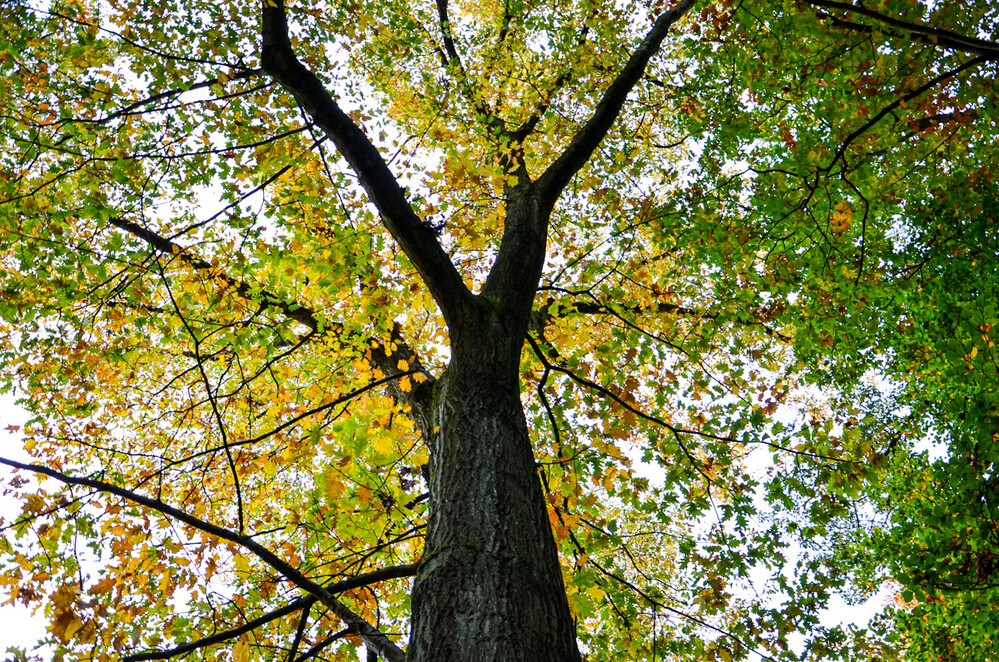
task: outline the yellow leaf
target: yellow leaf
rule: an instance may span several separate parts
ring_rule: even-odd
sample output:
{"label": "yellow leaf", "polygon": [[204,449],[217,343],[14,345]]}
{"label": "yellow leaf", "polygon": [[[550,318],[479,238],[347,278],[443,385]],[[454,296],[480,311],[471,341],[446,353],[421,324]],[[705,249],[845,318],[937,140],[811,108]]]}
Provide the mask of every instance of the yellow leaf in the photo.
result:
{"label": "yellow leaf", "polygon": [[248,559],[244,556],[240,554],[237,554],[234,559],[235,566],[238,573],[243,574],[248,574],[250,571],[250,565]]}
{"label": "yellow leaf", "polygon": [[397,364],[397,366],[399,370],[404,372],[409,370],[409,365],[408,361],[404,360],[399,360]]}
{"label": "yellow leaf", "polygon": [[84,624],[71,609],[65,609],[59,611],[49,627],[49,631],[63,643],[67,643],[72,640],[75,634],[81,630]]}
{"label": "yellow leaf", "polygon": [[240,639],[234,646],[232,652],[233,662],[245,662],[248,660],[250,651],[248,642],[244,639]]}
{"label": "yellow leaf", "polygon": [[412,390],[412,384],[409,376],[403,376],[399,382],[399,386],[402,391],[407,393]]}
{"label": "yellow leaf", "polygon": [[377,453],[385,455],[391,454],[394,450],[393,440],[389,436],[380,434],[372,437],[371,442],[373,448]]}
{"label": "yellow leaf", "polygon": [[67,626],[64,632],[64,641],[72,639],[83,627],[84,623],[74,615],[71,621]]}

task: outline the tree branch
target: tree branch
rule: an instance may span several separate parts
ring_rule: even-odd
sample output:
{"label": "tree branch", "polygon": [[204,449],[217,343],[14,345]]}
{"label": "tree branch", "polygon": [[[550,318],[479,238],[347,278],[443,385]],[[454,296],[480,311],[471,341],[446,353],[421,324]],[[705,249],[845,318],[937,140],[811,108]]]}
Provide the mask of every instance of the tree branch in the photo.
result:
{"label": "tree branch", "polygon": [[470,83],[463,63],[455,45],[449,14],[448,4],[449,0],[436,0],[440,28],[447,59],[443,62],[445,69],[454,68],[454,72],[458,78],[458,85],[479,116],[480,121],[493,132],[500,133],[505,132],[505,123],[489,107],[485,100],[480,97]]}
{"label": "tree branch", "polygon": [[452,262],[439,243],[434,230],[420,219],[410,205],[402,188],[381,155],[361,130],[338,105],[319,79],[298,60],[291,45],[283,0],[268,0],[262,11],[262,40],[261,61],[263,70],[293,95],[331,140],[352,169],[380,214],[384,225],[420,274],[448,322],[454,322],[471,303],[471,295]]}
{"label": "tree branch", "polygon": [[[165,650],[123,656],[121,662],[145,662],[149,660],[166,660],[202,648],[234,639],[280,618],[304,609],[309,609],[319,600],[313,595],[308,595],[291,602],[282,607],[231,630],[227,630]],[[408,565],[392,566],[346,579],[327,586],[325,590],[334,594],[392,579],[415,576],[418,565],[413,563]]]}
{"label": "tree branch", "polygon": [[[718,319],[718,314],[666,302],[658,302],[654,305],[646,307],[635,305],[618,305],[612,306],[601,302],[594,297],[591,301],[574,300],[566,304],[560,304],[565,310],[565,314],[598,315],[606,315],[614,317],[630,325],[631,323],[622,317],[622,313],[641,315],[671,314],[713,321]],[[530,331],[542,332],[554,315],[546,308],[541,310],[533,310],[531,316]],[[747,326],[759,326],[766,334],[783,342],[791,342],[790,338],[761,321],[743,321],[738,322]],[[576,292],[549,287],[544,289],[561,291],[567,294],[576,295]],[[556,302],[549,299],[548,306]]]}
{"label": "tree branch", "polygon": [[[682,0],[676,8],[662,14],[605,92],[589,120],[583,125],[562,153],[535,182],[531,183],[517,144],[512,145],[513,151],[503,169],[517,179],[515,184],[506,184],[505,193],[507,207],[504,230],[499,251],[482,291],[483,296],[504,303],[514,327],[521,326],[525,332],[531,306],[544,265],[549,218],[556,201],[573,176],[589,159],[619,115],[629,93],[642,76],[648,62],[659,50],[669,30],[694,4],[694,0]],[[523,128],[530,131],[533,127],[530,122]]]}
{"label": "tree branch", "polygon": [[694,469],[705,478],[708,484],[713,483],[702,467],[702,463],[698,462],[681,438],[680,433],[695,435],[719,441],[728,442],[735,441],[729,437],[723,437],[694,430],[679,428],[653,415],[648,414],[637,408],[609,389],[581,376],[569,369],[549,361],[540,347],[532,336],[528,335],[527,339],[537,357],[545,367],[546,371],[552,371],[564,374],[577,383],[590,389],[609,399],[643,419],[650,421],[670,431],[682,451]]}
{"label": "tree branch", "polygon": [[662,14],[609,87],[590,118],[580,129],[563,152],[536,181],[531,182],[518,145],[514,145],[503,170],[516,178],[516,183],[505,186],[506,208],[505,223],[499,251],[482,290],[483,297],[504,303],[516,333],[526,332],[530,310],[544,266],[549,219],[556,200],[572,178],[591,156],[617,118],[630,91],[641,77],[650,58],[658,52],[669,28],[689,10],[695,0],[682,0],[677,8]]}
{"label": "tree branch", "polygon": [[[883,118],[906,102],[913,99],[966,70],[988,60],[985,56],[981,56],[972,59],[950,70],[943,72],[923,85],[893,101],[882,109],[861,126],[856,129],[845,138],[838,148],[829,164],[819,170],[829,173],[832,169],[844,156],[850,145],[874,126]],[[816,171],[816,181],[818,180],[818,171]]]}
{"label": "tree branch", "polygon": [[[167,659],[190,652],[194,650],[233,639],[275,620],[313,606],[318,601],[315,595],[308,595],[293,601],[284,606],[237,627],[191,642],[185,643],[171,649],[135,654],[122,657],[123,662],[142,662]],[[419,564],[409,564],[384,568],[331,584],[325,587],[330,594],[337,594],[355,588],[366,586],[390,579],[415,576]]]}
{"label": "tree branch", "polygon": [[694,0],[682,0],[675,8],[661,14],[612,83],[608,87],[589,120],[584,124],[561,155],[554,161],[538,179],[536,185],[543,204],[552,205],[573,176],[585,164],[617,118],[629,93],[641,78],[648,62],[658,52],[670,28],[686,14],[694,4]]}
{"label": "tree branch", "polygon": [[231,277],[221,271],[209,262],[192,255],[182,246],[140,225],[122,218],[108,219],[112,225],[121,229],[144,241],[160,252],[179,257],[184,263],[200,271],[214,271],[219,279],[223,280],[236,293],[247,300],[256,302],[263,307],[277,309],[286,317],[304,325],[314,332],[320,330],[322,325],[312,310],[297,303],[289,303],[261,288],[256,288],[245,282]]}
{"label": "tree branch", "polygon": [[293,601],[285,606],[245,623],[238,627],[227,630],[190,642],[184,643],[170,649],[146,652],[123,656],[122,662],[143,662],[168,659],[213,645],[220,644],[252,631],[284,616],[289,615],[305,608],[316,601],[313,595]]}
{"label": "tree branch", "polygon": [[633,583],[606,568],[592,559],[587,562],[609,578],[623,585],[655,607],[666,610],[718,633],[722,636],[737,642],[742,647],[771,662],[778,662],[776,659],[758,650],[749,644],[749,642],[740,638],[732,632],[728,631],[710,623],[703,619],[687,613],[670,606],[661,601],[654,598]]}
{"label": "tree branch", "polygon": [[238,521],[238,531],[241,536],[244,532],[244,509],[241,485],[229,442],[226,426],[217,403],[217,388],[213,389],[207,373],[205,369],[200,347],[200,341],[197,334],[192,328],[183,313],[174,296],[160,261],[157,260],[161,279],[169,297],[175,312],[192,341],[194,349],[194,359],[213,413],[233,480],[233,485],[236,497]]}
{"label": "tree branch", "polygon": [[[139,110],[142,108],[153,104],[164,99],[174,98],[190,92],[208,88],[220,82],[218,77],[193,83],[187,86],[162,91],[151,95],[141,100],[130,103],[102,117],[93,119],[84,119],[76,118],[58,121],[59,124],[73,123],[94,124],[106,124],[128,115],[138,115],[148,112],[161,111],[162,107],[150,110]],[[228,80],[236,80],[247,79],[262,73],[258,68],[234,72],[228,76]]]}
{"label": "tree branch", "polygon": [[[908,32],[923,41],[940,47],[967,52],[990,59],[999,59],[999,44],[994,42],[973,37],[969,37],[953,31],[918,24],[887,16],[877,11],[849,3],[832,0],[805,0],[812,6],[838,10],[871,18],[885,25]],[[868,26],[857,25],[858,28],[868,28]],[[829,17],[836,21],[840,21],[834,17]]]}
{"label": "tree branch", "polygon": [[311,605],[304,609],[302,614],[299,619],[299,624],[296,630],[296,633],[287,657],[286,658],[286,662],[294,662],[296,656],[307,626],[311,611]]}
{"label": "tree branch", "polygon": [[[546,94],[542,96],[529,117],[516,129],[510,133],[511,140],[514,145],[519,145],[532,133],[541,119],[548,111],[555,97],[562,87],[571,80],[571,66],[567,66],[562,72],[557,75]],[[585,44],[590,28],[585,22],[580,30],[576,46],[577,51]],[[591,9],[588,17],[593,15],[596,9]]]}
{"label": "tree branch", "polygon": [[222,62],[172,54],[147,46],[127,37],[122,33],[103,26],[98,22],[84,21],[69,15],[57,12],[44,10],[32,5],[32,3],[25,3],[21,6],[37,14],[61,19],[65,21],[90,28],[96,28],[99,32],[111,35],[141,52],[148,53],[165,60],[227,67],[236,70],[245,70],[250,69],[242,64],[242,60],[235,62]]}
{"label": "tree branch", "polygon": [[[417,356],[405,342],[398,327],[394,327],[392,335],[393,351],[388,351],[383,343],[375,339],[366,339],[364,343],[368,349],[368,358],[373,366],[386,375],[385,383],[389,384],[391,394],[400,405],[410,405],[410,414],[425,438],[429,438],[431,414],[430,409],[430,394],[435,378],[425,369]],[[109,223],[144,241],[153,248],[163,253],[175,256],[194,269],[210,271],[241,297],[254,302],[263,308],[277,310],[286,317],[304,325],[313,332],[340,333],[342,329],[341,325],[323,320],[311,309],[295,301],[288,302],[260,287],[230,276],[211,263],[194,255],[174,241],[133,222],[120,218],[112,218]],[[409,391],[402,390],[396,380],[404,376],[418,374],[423,378]],[[400,370],[398,366],[401,359],[406,360],[411,368],[407,371]]]}
{"label": "tree branch", "polygon": [[297,658],[296,662],[303,662],[318,655],[324,649],[334,642],[352,633],[351,629],[347,628],[339,631],[327,637],[314,645],[307,651]]}
{"label": "tree branch", "polygon": [[79,485],[111,494],[154,510],[205,533],[236,544],[248,551],[297,586],[313,596],[356,632],[368,648],[373,650],[390,662],[405,662],[405,653],[381,632],[334,597],[329,590],[309,579],[305,575],[249,536],[242,535],[196,517],[156,499],[148,497],[100,480],[71,476],[44,466],[24,464],[0,456],[0,464],[45,475],[68,485]]}

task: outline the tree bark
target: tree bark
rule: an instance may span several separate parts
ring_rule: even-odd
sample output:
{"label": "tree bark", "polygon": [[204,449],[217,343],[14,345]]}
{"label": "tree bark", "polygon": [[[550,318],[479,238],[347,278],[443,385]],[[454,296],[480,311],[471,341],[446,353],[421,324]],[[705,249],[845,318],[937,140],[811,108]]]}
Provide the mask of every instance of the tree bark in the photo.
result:
{"label": "tree bark", "polygon": [[412,627],[407,662],[471,661],[575,662],[580,659],[557,554],[520,399],[518,380],[524,326],[519,315],[510,315],[494,300],[478,296],[476,309],[451,330],[452,361],[435,386],[434,413],[437,429],[431,440],[431,512],[424,555],[412,595]]}
{"label": "tree bark", "polygon": [[[267,0],[262,13],[262,69],[292,94],[337,147],[378,209],[383,223],[414,265],[439,306],[451,335],[451,363],[434,385],[430,412],[423,411],[424,398],[413,397],[413,415],[430,446],[431,486],[426,544],[412,595],[412,626],[406,662],[579,662],[576,637],[519,392],[520,357],[545,256],[549,216],[562,191],[601,142],[669,30],[693,6],[694,0],[680,0],[678,6],[661,14],[601,98],[594,111],[561,154],[533,183],[524,164],[508,154],[516,182],[505,190],[506,218],[499,252],[479,296],[471,293],[430,227],[419,218],[385,160],[309,69],[298,61],[292,49],[283,0]],[[458,56],[450,37],[446,1],[437,4],[451,60]],[[506,135],[519,146],[526,132]]]}

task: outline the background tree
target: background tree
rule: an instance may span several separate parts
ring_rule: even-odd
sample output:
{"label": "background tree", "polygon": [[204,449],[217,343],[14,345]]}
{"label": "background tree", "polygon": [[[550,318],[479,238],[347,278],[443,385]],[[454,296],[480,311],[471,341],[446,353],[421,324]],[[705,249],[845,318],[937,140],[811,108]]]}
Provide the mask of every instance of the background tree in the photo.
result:
{"label": "background tree", "polygon": [[[840,405],[832,418],[843,426],[833,434],[805,439],[805,449],[836,454],[851,439],[867,458],[875,478],[862,489],[853,473],[802,467],[802,474],[815,482],[783,481],[776,489],[787,502],[822,526],[805,532],[830,562],[855,571],[855,591],[891,579],[902,586],[897,605],[879,626],[891,629],[910,659],[993,659],[998,624],[984,605],[995,600],[992,451],[999,429],[994,405],[996,356],[989,333],[995,323],[996,8],[951,4],[883,3],[865,8],[837,2],[809,2],[816,10],[811,19],[831,28],[832,40],[802,44],[795,36],[805,27],[800,17],[760,12],[734,13],[732,31],[769,56],[787,75],[759,73],[768,56],[741,68],[742,48],[717,51],[720,70],[744,72],[733,76],[731,88],[748,91],[745,111],[713,118],[721,129],[705,156],[709,165],[745,156],[747,184],[734,178],[718,197],[748,190],[752,204],[727,215],[725,229],[690,230],[696,236],[723,237],[711,259],[722,270],[734,261],[733,243],[749,241],[757,254],[745,254],[754,266],[739,277],[779,302],[781,318],[794,327],[795,356],[815,364],[808,379],[823,389],[834,388]],[[815,521],[814,508],[827,512]]]}
{"label": "background tree", "polygon": [[[5,377],[34,413],[26,446],[38,457],[7,488],[24,495],[24,512],[6,528],[4,583],[18,602],[44,603],[58,657],[136,661],[231,651],[234,660],[348,658],[359,644],[385,660],[661,659],[866,659],[895,650],[984,651],[990,616],[968,617],[965,633],[943,630],[942,614],[969,613],[990,595],[994,530],[987,512],[991,457],[979,452],[992,425],[989,339],[988,268],[975,280],[976,257],[994,256],[994,219],[980,191],[995,161],[995,10],[985,3],[853,5],[835,2],[704,4],[467,2],[264,5],[72,2],[33,6],[10,3],[3,43],[2,269]],[[822,627],[817,619],[831,592],[848,585],[862,591],[888,576],[904,583],[901,599],[922,601],[874,634]],[[928,501],[913,500],[914,487],[936,494],[947,486],[968,443],[979,444],[960,493],[982,496],[962,521],[939,509],[935,533],[912,537]],[[955,439],[943,466],[912,452],[915,439],[931,427]],[[872,370],[900,386],[880,407],[870,399]],[[925,543],[934,573],[911,565],[907,545]],[[958,371],[940,339],[950,330],[964,346]],[[969,392],[976,394],[973,420],[950,417]],[[972,315],[939,313],[945,298],[956,311],[982,300]],[[973,192],[931,204],[926,191]],[[935,630],[917,615],[938,605]],[[26,484],[25,471],[57,481]],[[945,266],[956,249],[968,262]]]}

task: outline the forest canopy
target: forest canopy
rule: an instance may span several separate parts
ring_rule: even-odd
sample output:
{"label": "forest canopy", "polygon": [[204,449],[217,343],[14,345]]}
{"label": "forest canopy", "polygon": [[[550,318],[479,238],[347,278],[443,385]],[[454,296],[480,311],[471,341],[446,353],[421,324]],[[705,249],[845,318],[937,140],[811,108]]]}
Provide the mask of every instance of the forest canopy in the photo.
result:
{"label": "forest canopy", "polygon": [[[0,344],[1,384],[32,414],[23,436],[31,462],[0,458],[13,471],[2,490],[23,502],[21,513],[0,523],[0,587],[11,603],[39,608],[55,660],[487,660],[995,660],[999,574],[997,362],[999,163],[997,95],[999,8],[990,1],[738,1],[467,0],[286,2],[0,1]],[[882,590],[893,595],[869,626],[830,625],[821,618],[833,595],[860,602]]]}

